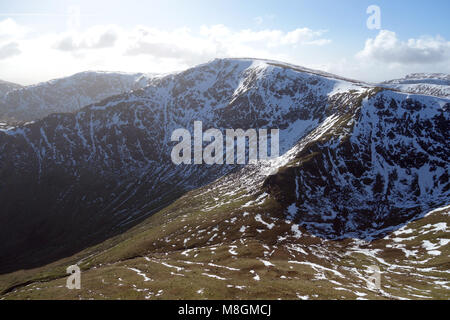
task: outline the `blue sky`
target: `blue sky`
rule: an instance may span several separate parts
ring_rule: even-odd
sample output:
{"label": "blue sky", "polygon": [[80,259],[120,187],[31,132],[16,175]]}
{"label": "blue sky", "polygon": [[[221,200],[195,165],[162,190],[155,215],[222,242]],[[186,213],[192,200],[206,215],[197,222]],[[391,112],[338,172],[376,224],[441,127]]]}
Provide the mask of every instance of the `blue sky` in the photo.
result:
{"label": "blue sky", "polygon": [[[63,1],[3,0],[0,4],[0,79],[28,84],[89,69],[152,72],[168,72],[182,69],[221,56],[254,56],[281,60],[368,81],[378,81],[402,76],[410,72],[449,72],[450,39],[449,24],[450,0],[421,1],[341,0],[249,1],[157,0]],[[365,11],[369,5],[377,5],[381,11],[381,29],[369,30],[365,24],[369,16]]]}

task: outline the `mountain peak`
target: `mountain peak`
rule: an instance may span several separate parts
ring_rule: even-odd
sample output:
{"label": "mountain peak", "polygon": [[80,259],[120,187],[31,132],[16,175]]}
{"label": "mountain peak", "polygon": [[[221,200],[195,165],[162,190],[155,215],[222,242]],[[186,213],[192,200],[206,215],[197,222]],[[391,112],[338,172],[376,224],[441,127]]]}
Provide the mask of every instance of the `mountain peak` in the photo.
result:
{"label": "mountain peak", "polygon": [[262,67],[276,67],[290,69],[294,71],[299,72],[317,75],[324,77],[336,79],[354,83],[363,83],[365,82],[353,79],[344,77],[338,75],[323,71],[289,63],[275,60],[258,58],[242,57],[233,57],[229,58],[216,58],[203,65],[218,63],[219,62],[231,62],[245,64]]}

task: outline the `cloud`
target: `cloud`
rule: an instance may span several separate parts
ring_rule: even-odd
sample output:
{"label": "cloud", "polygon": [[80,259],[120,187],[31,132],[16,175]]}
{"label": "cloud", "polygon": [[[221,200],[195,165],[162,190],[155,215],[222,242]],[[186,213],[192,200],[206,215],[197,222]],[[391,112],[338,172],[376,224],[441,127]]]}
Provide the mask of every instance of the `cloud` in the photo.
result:
{"label": "cloud", "polygon": [[29,30],[29,29],[18,24],[11,18],[8,18],[0,21],[0,61],[15,56],[21,55],[21,51],[19,48],[19,42],[25,35]]}
{"label": "cloud", "polygon": [[[116,25],[98,25],[85,29],[69,28],[64,31],[40,33],[18,24],[12,19],[0,20],[0,48],[2,48],[0,66],[0,77],[12,81],[28,84],[63,76],[85,70],[99,70],[141,72],[169,72],[184,69],[215,58],[234,57],[246,57],[263,58],[293,62],[308,66],[305,58],[310,50],[322,51],[321,47],[331,42],[325,35],[327,30],[314,30],[306,27],[283,30],[273,28],[253,29],[233,29],[224,25],[206,25],[194,30],[186,27],[169,29],[155,28],[143,25],[132,28],[126,28]],[[274,18],[263,16],[264,20]]]}
{"label": "cloud", "polygon": [[366,41],[361,51],[356,54],[348,50],[340,53],[330,50],[324,50],[323,46],[331,43],[326,30],[317,30],[305,27],[282,30],[263,26],[276,17],[262,16],[262,25],[254,25],[260,20],[250,21],[252,28],[234,29],[224,25],[205,25],[198,29],[182,28],[170,29],[154,28],[144,25],[128,28],[121,27],[117,25],[98,25],[85,29],[69,28],[65,31],[39,33],[8,18],[0,21],[0,78],[19,83],[28,84],[64,76],[86,70],[99,70],[141,72],[159,72],[164,73],[188,68],[215,58],[232,57],[245,57],[264,58],[283,61],[318,69],[361,80],[378,81],[401,77],[406,74],[416,72],[450,72],[450,43],[441,37],[419,37],[403,41],[393,31],[383,30],[375,37]]}
{"label": "cloud", "polygon": [[18,43],[14,42],[11,42],[0,46],[0,60],[6,59],[20,54],[21,53]]}
{"label": "cloud", "polygon": [[[267,47],[276,47],[294,45],[322,45],[330,42],[331,41],[320,37],[328,31],[324,30],[315,31],[308,28],[298,28],[288,32],[286,32],[276,29],[267,29],[259,31],[248,29],[233,31],[225,26],[221,25],[216,25],[211,27],[202,26],[201,34],[211,40],[211,39],[220,43],[226,43],[233,42],[237,44],[258,44]],[[314,42],[319,40],[319,42]]]}
{"label": "cloud", "polygon": [[201,62],[211,58],[229,56],[248,56],[257,57],[264,53],[266,57],[272,57],[278,52],[289,50],[301,45],[310,46],[321,46],[330,43],[329,39],[322,38],[325,30],[314,31],[308,28],[300,28],[287,32],[271,29],[256,31],[249,29],[235,31],[223,25],[215,25],[211,26],[202,26],[197,34],[188,28],[184,28],[168,31],[152,28],[141,27],[130,36],[129,46],[125,53],[129,55],[149,55],[153,57],[178,59],[188,64]]}
{"label": "cloud", "polygon": [[101,49],[113,47],[118,39],[118,33],[115,27],[106,28],[102,27],[94,27],[83,33],[71,32],[73,33],[66,34],[54,44],[54,48],[63,51],[74,52],[86,49]]}
{"label": "cloud", "polygon": [[9,18],[8,18],[1,21],[0,22],[0,40],[16,39],[17,38],[23,37],[26,33],[30,31],[27,27],[22,26],[16,23],[13,19]]}
{"label": "cloud", "polygon": [[282,36],[280,40],[282,44],[299,45],[297,44],[312,45],[319,45],[319,46],[327,44],[331,42],[329,39],[319,38],[328,31],[324,30],[314,31],[308,28],[298,28]]}
{"label": "cloud", "polygon": [[411,39],[404,41],[399,40],[395,32],[385,30],[381,30],[374,40],[371,38],[366,41],[364,49],[357,54],[357,57],[364,60],[373,60],[386,63],[411,64],[432,64],[441,63],[450,60],[450,42],[439,36],[433,37],[424,37],[417,39]]}
{"label": "cloud", "polygon": [[242,56],[263,57],[274,57],[279,52],[294,49],[300,46],[322,46],[328,44],[330,40],[322,37],[326,30],[315,31],[308,28],[299,28],[286,32],[275,29],[268,29],[257,31],[250,29],[239,30],[235,31],[223,25],[214,25],[212,26],[202,26],[199,31],[194,31],[187,27],[168,30],[139,26],[131,30],[127,30],[114,26],[96,26],[83,32],[71,31],[59,35],[52,47],[61,51],[75,53],[79,58],[84,51],[89,50],[111,48],[121,50],[121,54],[126,57],[144,55],[150,56],[157,59],[172,59],[190,66],[218,57]]}

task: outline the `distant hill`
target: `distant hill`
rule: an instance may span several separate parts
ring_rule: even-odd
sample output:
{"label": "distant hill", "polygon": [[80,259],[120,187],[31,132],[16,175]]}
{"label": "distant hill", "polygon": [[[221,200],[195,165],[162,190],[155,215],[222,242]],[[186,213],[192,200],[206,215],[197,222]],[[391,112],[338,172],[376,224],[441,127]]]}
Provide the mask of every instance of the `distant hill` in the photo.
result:
{"label": "distant hill", "polygon": [[130,74],[126,73],[104,72],[82,72],[69,77],[62,78],[24,87],[22,86],[10,87],[14,90],[5,91],[5,94],[0,99],[0,120],[14,122],[34,121],[42,118],[52,113],[67,112],[71,112],[76,111],[85,106],[102,100],[108,97],[129,91],[139,89],[147,85],[151,75],[140,73]]}

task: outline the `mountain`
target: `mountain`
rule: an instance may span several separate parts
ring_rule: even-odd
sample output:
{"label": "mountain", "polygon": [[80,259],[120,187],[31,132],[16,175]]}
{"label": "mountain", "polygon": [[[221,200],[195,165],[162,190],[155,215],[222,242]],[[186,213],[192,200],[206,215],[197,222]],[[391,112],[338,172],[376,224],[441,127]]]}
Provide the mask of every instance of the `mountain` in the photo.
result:
{"label": "mountain", "polygon": [[415,73],[408,75],[401,79],[392,80],[386,81],[380,84],[380,86],[387,87],[399,90],[405,92],[409,92],[419,94],[431,95],[436,96],[448,98],[450,97],[450,75],[441,73]]}
{"label": "mountain", "polygon": [[[281,128],[280,147],[283,153],[324,118],[329,91],[340,90],[339,85],[354,86],[346,82],[261,61],[245,60],[217,60],[211,63],[179,73],[152,79],[150,85],[143,89],[112,97],[72,114],[53,114],[39,121],[4,132],[0,137],[0,178],[0,198],[3,205],[2,226],[9,226],[0,238],[6,240],[0,247],[6,258],[1,259],[2,265],[12,269],[18,265],[33,266],[52,258],[72,252],[122,231],[163,207],[187,191],[209,183],[236,168],[228,165],[207,167],[186,165],[176,166],[172,163],[170,156],[173,145],[170,141],[171,133],[178,128],[192,129],[193,120],[202,120],[205,128],[249,128],[270,127]],[[39,251],[43,246],[45,253]]]}
{"label": "mountain", "polygon": [[[100,101],[108,97],[146,86],[149,80],[152,76],[147,74],[139,73],[132,74],[109,72],[82,72],[69,77],[57,79],[34,85],[22,87],[17,86],[12,90],[6,90],[0,99],[0,119],[4,121],[17,122],[32,121],[43,118],[51,113],[76,111],[89,104]],[[0,90],[3,90],[3,84],[0,82]]]}
{"label": "mountain", "polygon": [[22,86],[18,84],[13,83],[1,80],[0,81],[0,97],[4,96],[5,94],[9,92],[17,89],[22,88]]}
{"label": "mountain", "polygon": [[[401,92],[274,61],[249,59],[219,59],[183,72],[152,78],[146,88],[111,97],[73,113],[53,114],[41,120],[0,133],[0,201],[2,208],[0,219],[0,271],[0,289],[5,298],[25,297],[108,298],[230,298],[234,297],[249,298],[352,298],[356,297],[411,298],[417,295],[448,299],[448,252],[449,148],[449,99]],[[174,165],[171,160],[171,133],[179,127],[191,130],[196,120],[203,122],[203,127],[224,130],[230,128],[280,128],[280,157],[247,165]],[[76,262],[82,267],[86,283],[81,292],[68,292],[63,288],[65,267]],[[391,270],[382,291],[368,290],[364,278],[365,269],[372,264]]]}

